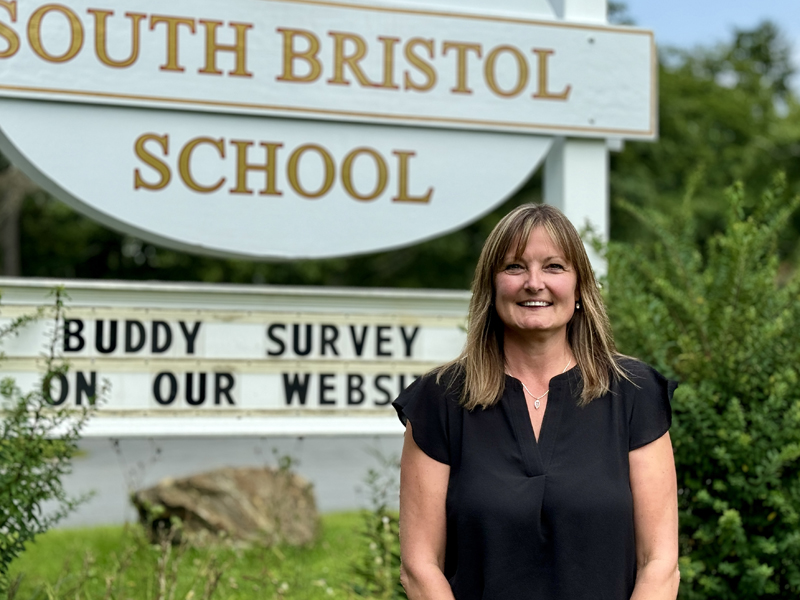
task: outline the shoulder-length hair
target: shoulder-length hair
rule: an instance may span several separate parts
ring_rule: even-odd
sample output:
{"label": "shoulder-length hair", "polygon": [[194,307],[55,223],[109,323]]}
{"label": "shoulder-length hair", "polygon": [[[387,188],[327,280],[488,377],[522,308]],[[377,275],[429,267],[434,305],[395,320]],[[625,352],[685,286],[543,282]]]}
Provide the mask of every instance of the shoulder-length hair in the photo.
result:
{"label": "shoulder-length hair", "polygon": [[582,308],[576,310],[567,325],[567,339],[582,375],[581,405],[585,405],[608,392],[612,377],[626,377],[616,359],[617,354],[608,318],[591,265],[580,235],[563,213],[553,206],[542,204],[525,204],[513,210],[498,223],[485,242],[475,272],[469,309],[467,340],[460,357],[438,369],[438,378],[446,372],[463,371],[461,402],[464,407],[471,410],[479,406],[486,408],[497,402],[503,393],[505,385],[505,361],[503,349],[504,326],[495,309],[495,278],[510,251],[515,251],[517,259],[523,254],[531,232],[538,227],[543,227],[577,274],[577,293]]}

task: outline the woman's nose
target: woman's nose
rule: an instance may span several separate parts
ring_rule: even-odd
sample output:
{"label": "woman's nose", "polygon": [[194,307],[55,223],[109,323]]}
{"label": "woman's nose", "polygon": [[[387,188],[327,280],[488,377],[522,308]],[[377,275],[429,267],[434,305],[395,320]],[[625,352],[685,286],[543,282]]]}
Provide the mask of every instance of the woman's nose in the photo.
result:
{"label": "woman's nose", "polygon": [[537,269],[530,269],[526,272],[525,283],[525,288],[533,291],[537,291],[543,288],[543,284],[541,274]]}

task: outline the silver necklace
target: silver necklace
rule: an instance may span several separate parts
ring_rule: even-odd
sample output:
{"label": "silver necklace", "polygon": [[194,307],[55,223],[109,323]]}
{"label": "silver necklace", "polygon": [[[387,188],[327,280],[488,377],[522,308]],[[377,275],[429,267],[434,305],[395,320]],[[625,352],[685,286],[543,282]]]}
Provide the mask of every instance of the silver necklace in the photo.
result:
{"label": "silver necklace", "polygon": [[[534,407],[537,411],[541,405],[541,399],[549,393],[549,387],[545,392],[539,396],[535,396],[527,387],[522,380],[519,380],[525,392],[534,399]],[[562,369],[562,374],[565,373],[567,369],[571,363],[571,357],[567,364],[563,370]]]}

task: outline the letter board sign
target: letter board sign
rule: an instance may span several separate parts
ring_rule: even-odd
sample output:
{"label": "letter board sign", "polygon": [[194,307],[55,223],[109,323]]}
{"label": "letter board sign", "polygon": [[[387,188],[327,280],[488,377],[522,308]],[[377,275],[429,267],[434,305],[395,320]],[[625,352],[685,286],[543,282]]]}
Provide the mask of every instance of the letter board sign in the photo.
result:
{"label": "letter board sign", "polygon": [[[50,389],[53,405],[76,408],[87,403],[107,384],[110,391],[90,425],[89,435],[151,435],[157,432],[177,435],[212,431],[216,433],[374,433],[402,431],[390,402],[418,376],[458,355],[465,340],[464,325],[469,293],[454,292],[172,284],[113,283],[69,281],[64,319],[58,323],[57,353],[71,365],[67,375],[55,378]],[[3,376],[12,376],[23,390],[34,388],[41,377],[43,349],[47,348],[54,322],[45,316],[4,342]],[[47,296],[53,281],[0,278],[3,300],[0,310],[0,327],[51,302]]]}

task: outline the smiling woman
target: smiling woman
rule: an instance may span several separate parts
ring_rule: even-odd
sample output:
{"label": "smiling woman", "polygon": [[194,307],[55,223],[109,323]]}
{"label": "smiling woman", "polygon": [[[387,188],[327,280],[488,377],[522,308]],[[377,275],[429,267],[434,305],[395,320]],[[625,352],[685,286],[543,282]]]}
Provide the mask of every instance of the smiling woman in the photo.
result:
{"label": "smiling woman", "polygon": [[402,580],[410,598],[586,600],[674,600],[678,589],[677,492],[670,439],[670,399],[675,386],[647,365],[616,353],[606,313],[586,252],[574,226],[555,208],[543,205],[522,205],[504,218],[486,240],[474,277],[467,345],[459,358],[413,383],[393,404],[407,427],[401,467],[401,507]]}
{"label": "smiling woman", "polygon": [[526,337],[544,339],[554,331],[562,331],[572,317],[579,297],[577,291],[577,277],[574,269],[543,227],[539,226],[530,233],[521,255],[519,244],[505,257],[504,265],[495,278],[496,296],[495,305],[499,317],[506,326],[506,337],[520,337],[523,344]]}

